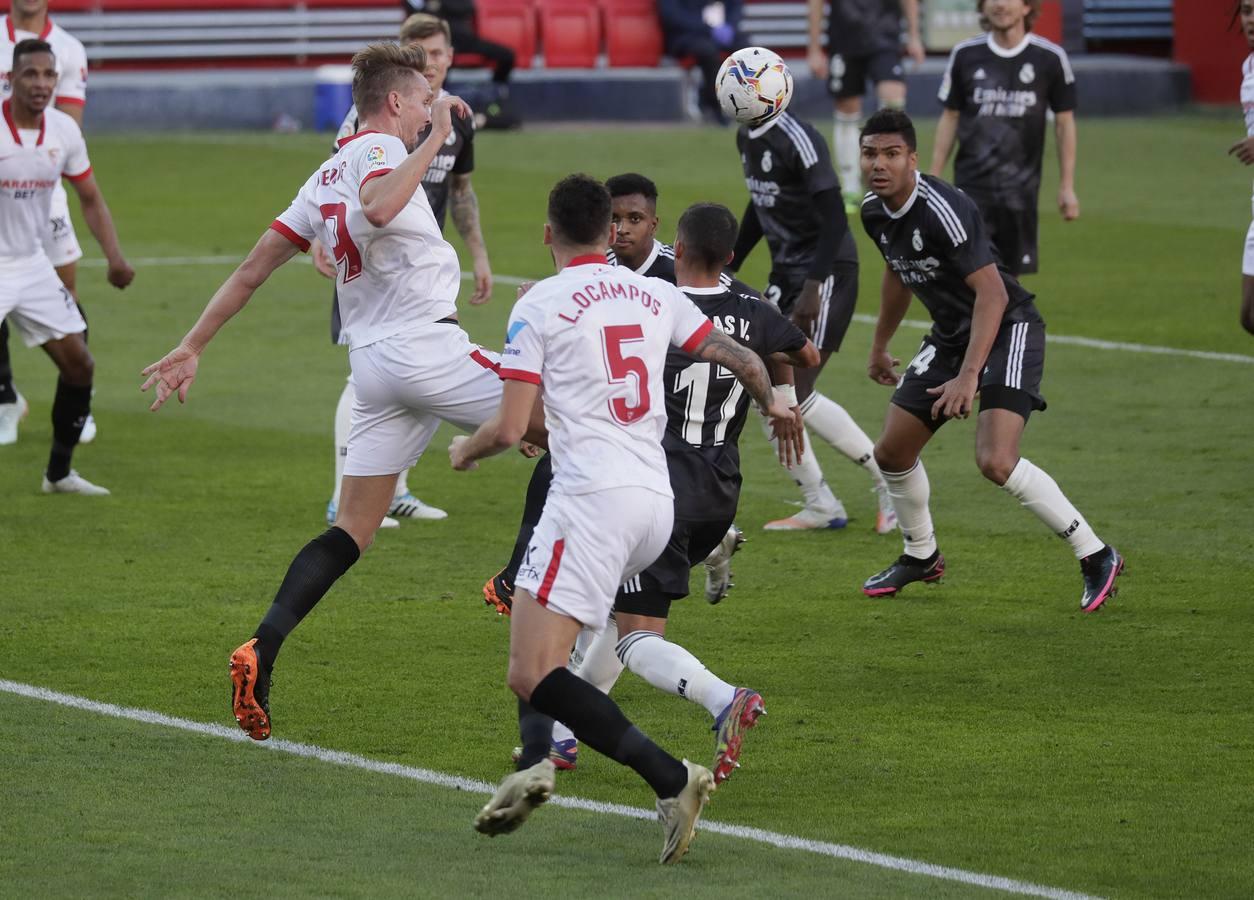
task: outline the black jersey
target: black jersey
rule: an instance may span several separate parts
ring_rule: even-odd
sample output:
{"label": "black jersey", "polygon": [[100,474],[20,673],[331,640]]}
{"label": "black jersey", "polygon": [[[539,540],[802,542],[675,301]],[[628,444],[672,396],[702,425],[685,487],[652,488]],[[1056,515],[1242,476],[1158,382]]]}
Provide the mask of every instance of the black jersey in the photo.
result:
{"label": "black jersey", "polygon": [[869,56],[886,49],[896,49],[900,46],[902,13],[898,0],[831,0],[828,24],[828,49],[830,53],[853,57]]}
{"label": "black jersey", "polygon": [[[814,127],[784,112],[766,125],[753,129],[741,125],[737,133],[737,144],[749,193],[771,253],[773,271],[784,273],[808,272],[813,262],[823,222],[813,200],[814,194],[840,186],[825,142]],[[852,234],[847,227],[840,237],[834,265],[857,264],[857,250]]]}
{"label": "black jersey", "polygon": [[[653,248],[640,267],[633,271],[643,276],[660,278],[672,284],[677,284],[677,277],[675,273],[674,250],[672,246],[654,239]],[[731,290],[760,298],[760,294],[744,282],[734,278],[726,272],[721,272],[720,283]],[[608,265],[617,266],[621,264],[611,247],[606,252]]]}
{"label": "black jersey", "polygon": [[[455,113],[452,117],[452,130],[425,173],[422,181],[422,185],[441,231],[445,224],[452,174],[468,174],[474,170],[474,130],[473,117],[463,118]],[[339,139],[356,133],[359,126],[355,105],[347,115],[338,134],[334,149],[338,149]],[[431,131],[429,124],[420,135],[419,141],[425,140]]]}
{"label": "black jersey", "polygon": [[995,44],[991,36],[974,38],[957,45],[951,54],[938,96],[946,108],[960,112],[954,183],[982,203],[1020,208],[1022,196],[1035,199],[1040,187],[1047,109],[1059,113],[1076,109],[1075,78],[1066,53],[1052,42],[1030,33],[1016,49],[1006,51]]}
{"label": "black jersey", "polygon": [[[862,204],[862,220],[867,233],[883,255],[889,268],[896,273],[928,310],[933,320],[932,338],[944,349],[963,350],[968,343],[976,294],[964,280],[974,272],[997,261],[977,208],[967,195],[942,180],[919,173],[915,189],[903,208],[892,214],[878,197],[868,193]],[[999,268],[1009,300],[1001,322],[1042,322],[1031,295],[1011,274]]]}
{"label": "black jersey", "polygon": [[[741,483],[738,441],[752,399],[730,371],[673,348],[668,353],[664,375],[667,422],[663,442],[675,496],[677,519],[705,519],[716,509],[720,514],[729,507],[734,511]],[[759,298],[721,288],[687,288],[683,290],[722,333],[763,357],[773,353],[800,350],[807,340],[800,329]]]}

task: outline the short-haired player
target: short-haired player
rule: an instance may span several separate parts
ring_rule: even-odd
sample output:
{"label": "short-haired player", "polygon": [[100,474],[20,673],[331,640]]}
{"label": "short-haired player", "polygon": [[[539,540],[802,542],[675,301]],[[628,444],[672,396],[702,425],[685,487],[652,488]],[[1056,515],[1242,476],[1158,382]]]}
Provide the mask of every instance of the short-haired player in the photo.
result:
{"label": "short-haired player", "polygon": [[[3,30],[0,34],[0,99],[10,97],[14,50],[20,41],[35,39],[48,43],[55,57],[58,75],[52,106],[71,117],[81,129],[83,110],[86,99],[87,61],[83,44],[50,19],[47,0],[14,0],[8,14],[3,19]],[[80,314],[86,316],[77,298],[76,263],[82,254],[68,209],[68,199],[64,185],[59,182],[54,190],[42,244],[60,279],[74,299]],[[9,326],[6,319],[0,318],[0,445],[16,442],[18,425],[28,406],[14,386],[9,345]],[[97,424],[89,412],[79,443],[89,443],[95,436]],[[83,331],[83,340],[87,341],[87,330]]]}
{"label": "short-haired player", "polygon": [[[950,418],[967,419],[980,395],[974,455],[981,474],[1014,497],[1068,544],[1079,561],[1083,582],[1081,610],[1091,613],[1113,596],[1124,559],[1102,541],[1049,475],[1019,454],[1023,431],[1032,412],[1046,409],[1040,389],[1044,366],[1045,326],[1029,292],[998,263],[977,208],[965,194],[938,178],[918,172],[916,135],[911,119],[902,111],[880,110],[868,120],[861,139],[863,172],[871,189],[862,204],[862,225],[886,261],[879,312],[867,370],[873,381],[895,389],[875,452],[896,509],[906,549],[896,562],[864,583],[863,592],[870,597],[893,596],[910,583],[939,581],[946,568],[938,547],[929,508],[930,484],[919,456],[937,430]],[[888,347],[914,295],[928,309],[934,325],[902,375]]]}
{"label": "short-haired player", "polygon": [[545,233],[558,273],[532,286],[512,310],[500,372],[505,384],[498,412],[469,438],[455,439],[449,454],[454,469],[473,469],[477,460],[510,448],[523,436],[543,385],[545,418],[554,461],[554,482],[518,580],[512,618],[508,683],[518,697],[523,749],[517,771],[506,778],[474,823],[485,834],[509,833],[552,793],[554,766],[548,758],[553,719],[565,722],[582,743],[636,771],[655,792],[664,841],[660,862],[673,864],[685,854],[715,779],[707,768],[672,757],[640,732],[609,697],[566,667],[576,637],[584,627],[604,628],[620,584],[645,569],[665,548],[675,513],[662,440],[666,419],[663,374],[669,347],[680,347],[703,361],[730,369],[769,416],[789,424],[793,417],[773,393],[765,367],[753,352],[726,337],[674,285],[607,265],[603,249],[614,241],[610,197],[604,186],[584,175],[564,178],[550,193]]}
{"label": "short-haired player", "polygon": [[[456,253],[444,239],[419,182],[452,129],[452,116],[470,112],[454,95],[433,101],[420,50],[375,43],[354,56],[353,96],[362,117],[362,127],[307,179],[289,208],[265,231],[246,259],[217,291],[194,326],[171,353],[144,369],[145,388],[156,387],[155,410],[176,393],[183,402],[196,377],[201,353],[224,324],[241,310],[271,273],[320,236],[332,250],[338,269],[338,293],[355,394],[341,502],[335,524],[299,551],[254,636],[231,654],[232,704],[237,723],[256,741],[270,736],[269,689],[274,661],[286,637],[369,546],[392,502],[397,474],[418,461],[442,420],[467,430],[477,427],[495,411],[501,392],[493,357],[472,343],[455,319],[460,273]],[[429,123],[433,124],[426,141],[417,137]]]}
{"label": "short-haired player", "polygon": [[86,221],[108,262],[107,280],[119,289],[130,284],[135,274],[123,256],[108,207],[93,176],[85,141],[74,119],[51,106],[60,75],[52,48],[45,40],[29,39],[18,42],[13,51],[10,96],[1,103],[4,124],[0,133],[0,315],[9,318],[27,346],[41,346],[57,366],[59,375],[52,411],[53,441],[41,489],[46,493],[109,494],[107,490],[88,481],[71,468],[72,456],[90,411],[94,362],[83,337],[86,326],[72,295],[59,278],[43,247],[54,190],[64,176],[77,192]]}

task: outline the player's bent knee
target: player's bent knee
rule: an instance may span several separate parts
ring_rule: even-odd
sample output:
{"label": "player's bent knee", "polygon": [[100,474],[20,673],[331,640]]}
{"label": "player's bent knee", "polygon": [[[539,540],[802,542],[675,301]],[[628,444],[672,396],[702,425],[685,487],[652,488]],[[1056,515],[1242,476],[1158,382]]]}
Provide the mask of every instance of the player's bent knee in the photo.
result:
{"label": "player's bent knee", "polygon": [[507,678],[507,684],[510,690],[518,697],[524,701],[529,702],[532,692],[540,680],[531,667],[511,659],[509,666]]}
{"label": "player's bent knee", "polygon": [[999,486],[1003,486],[1009,478],[1018,462],[1018,456],[1006,454],[1001,452],[983,452],[977,451],[977,464],[981,472],[986,478]]}
{"label": "player's bent knee", "polygon": [[917,457],[912,459],[892,448],[886,446],[881,442],[877,442],[873,451],[876,462],[881,471],[892,472],[906,472],[915,464]]}

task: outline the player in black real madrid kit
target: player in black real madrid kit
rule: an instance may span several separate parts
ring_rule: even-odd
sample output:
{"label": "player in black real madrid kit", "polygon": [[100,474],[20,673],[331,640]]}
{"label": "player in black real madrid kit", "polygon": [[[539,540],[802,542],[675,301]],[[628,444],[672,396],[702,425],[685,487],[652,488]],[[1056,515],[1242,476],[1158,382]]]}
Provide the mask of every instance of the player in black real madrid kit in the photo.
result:
{"label": "player in black real madrid kit", "polygon": [[[925,51],[919,34],[919,0],[809,0],[809,66],[814,77],[825,80],[834,99],[833,152],[850,213],[855,213],[861,199],[858,136],[863,111],[862,103],[868,82],[873,83],[879,106],[904,109],[907,91],[903,66],[902,25],[904,20],[906,31],[905,53],[916,65],[924,63]],[[829,7],[825,50],[822,45],[824,5]]]}
{"label": "player in black real madrid kit", "polygon": [[[915,131],[909,117],[901,111],[881,110],[870,118],[861,137],[863,171],[871,190],[862,204],[862,225],[886,261],[880,309],[867,370],[873,381],[896,388],[875,453],[892,497],[905,543],[905,552],[893,565],[868,579],[862,590],[870,597],[893,595],[910,582],[939,580],[946,566],[936,542],[928,504],[930,486],[919,456],[937,429],[950,418],[967,418],[978,391],[980,398],[975,455],[982,474],[1016,498],[1070,545],[1080,563],[1084,586],[1080,609],[1090,613],[1114,595],[1123,560],[1113,548],[1103,543],[1049,475],[1018,454],[1020,441],[1030,413],[1046,408],[1040,390],[1045,348],[1045,326],[1029,292],[997,264],[978,211],[969,197],[939,179],[918,173]],[[934,325],[900,380],[888,347],[909,306],[912,293],[929,311]]]}
{"label": "player in black real madrid kit", "polygon": [[1048,112],[1054,112],[1059,164],[1058,206],[1065,222],[1079,216],[1079,204],[1074,188],[1076,161],[1076,83],[1066,51],[1029,30],[1037,10],[1037,0],[978,0],[978,7],[988,34],[961,43],[952,51],[939,94],[944,107],[935,138],[931,172],[939,177],[957,138],[953,183],[976,202],[1002,264],[1015,275],[1037,272],[1038,200]]}
{"label": "player in black real madrid kit", "polygon": [[[813,340],[823,354],[819,369],[797,371],[797,394],[806,425],[844,455],[867,470],[879,497],[876,532],[888,533],[896,524],[873,454],[873,442],[840,405],[814,390],[819,373],[829,356],[839,348],[856,306],[858,279],[857,250],[842,203],[840,185],[821,135],[810,125],[785,112],[756,129],[741,125],[737,133],[737,145],[750,198],[740,228],[731,268],[738,269],[764,235],[771,255],[771,272],[766,296]],[[829,489],[813,452],[807,451],[791,473],[801,489],[806,507],[798,514],[766,524],[769,531],[843,527],[848,521],[844,506]]]}

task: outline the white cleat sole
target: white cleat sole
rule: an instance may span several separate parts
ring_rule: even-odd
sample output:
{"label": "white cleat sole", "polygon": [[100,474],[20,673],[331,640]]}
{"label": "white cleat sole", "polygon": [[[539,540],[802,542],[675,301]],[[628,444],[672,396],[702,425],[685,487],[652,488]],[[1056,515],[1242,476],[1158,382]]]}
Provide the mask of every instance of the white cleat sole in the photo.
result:
{"label": "white cleat sole", "polygon": [[490,801],[483,807],[474,820],[474,830],[489,836],[511,833],[524,823],[533,811],[549,799],[555,787],[555,768],[552,762],[546,759],[525,770],[515,772],[505,778]]}

